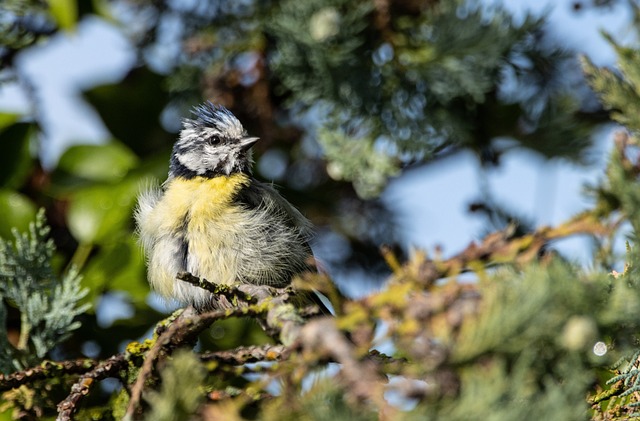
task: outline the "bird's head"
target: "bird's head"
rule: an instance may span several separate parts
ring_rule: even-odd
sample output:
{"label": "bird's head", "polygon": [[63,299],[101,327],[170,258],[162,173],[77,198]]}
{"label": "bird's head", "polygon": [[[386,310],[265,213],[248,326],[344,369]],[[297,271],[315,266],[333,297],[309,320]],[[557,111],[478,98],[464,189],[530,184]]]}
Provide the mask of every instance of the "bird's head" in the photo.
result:
{"label": "bird's head", "polygon": [[174,146],[171,158],[169,175],[190,178],[198,176],[211,177],[241,172],[247,173],[251,172],[252,157],[250,148],[259,139],[255,137],[248,137],[246,131],[238,119],[228,110],[224,107],[208,101],[193,109],[193,118],[187,118],[183,120],[183,126],[178,139]]}

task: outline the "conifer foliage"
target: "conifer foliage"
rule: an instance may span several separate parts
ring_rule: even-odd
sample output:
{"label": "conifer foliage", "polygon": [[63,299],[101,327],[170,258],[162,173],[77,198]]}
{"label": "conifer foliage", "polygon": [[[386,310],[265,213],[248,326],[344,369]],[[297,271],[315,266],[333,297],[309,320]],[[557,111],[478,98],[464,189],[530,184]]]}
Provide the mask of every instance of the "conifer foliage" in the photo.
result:
{"label": "conifer foliage", "polygon": [[[49,229],[44,218],[44,211],[37,213],[36,221],[29,225],[29,233],[14,233],[14,240],[0,240],[0,296],[4,302],[0,309],[0,337],[3,342],[2,363],[0,371],[6,374],[18,370],[27,368],[38,363],[57,345],[65,341],[79,327],[79,323],[75,318],[89,308],[88,304],[79,304],[88,291],[80,286],[80,278],[73,268],[61,276],[56,275],[51,265],[55,247],[52,240],[48,237]],[[19,340],[13,345],[8,342],[9,334],[6,330],[7,304],[20,311],[20,323]]]}

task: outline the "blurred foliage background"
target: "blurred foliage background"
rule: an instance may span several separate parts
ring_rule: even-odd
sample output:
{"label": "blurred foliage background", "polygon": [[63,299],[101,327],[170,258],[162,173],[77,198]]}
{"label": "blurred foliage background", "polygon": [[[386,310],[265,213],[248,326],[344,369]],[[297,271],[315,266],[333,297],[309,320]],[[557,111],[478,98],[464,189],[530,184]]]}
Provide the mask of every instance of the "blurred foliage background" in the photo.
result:
{"label": "blurred foliage background", "polygon": [[[71,337],[53,349],[53,356],[105,358],[121,350],[124,343],[142,337],[163,314],[149,303],[143,258],[133,233],[132,211],[138,190],[146,183],[165,180],[170,152],[182,116],[188,116],[191,107],[206,99],[227,106],[260,141],[256,146],[256,177],[275,181],[284,195],[316,224],[319,246],[332,248],[327,265],[376,286],[392,272],[379,253],[381,245],[390,245],[402,261],[408,250],[398,242],[395,212],[378,199],[388,180],[405,171],[471,150],[483,168],[500,167],[503,155],[514,149],[529,149],[545,157],[587,164],[594,131],[602,123],[610,122],[609,108],[620,123],[637,129],[637,114],[630,107],[629,95],[637,93],[637,49],[616,47],[630,83],[618,85],[615,72],[605,74],[591,64],[585,64],[606,105],[600,105],[587,87],[577,55],[548,34],[544,16],[516,19],[499,6],[471,0],[312,0],[308,1],[164,0],[3,0],[0,4],[0,88],[17,81],[29,94],[31,112],[24,114],[0,113],[0,237],[11,238],[12,227],[25,232],[40,207],[44,209],[56,250],[51,269],[60,274],[75,266],[82,276],[81,285],[88,290],[81,303],[88,305]],[[19,55],[64,34],[73,33],[79,23],[92,17],[108,21],[130,39],[137,58],[120,82],[94,87],[82,92],[113,136],[104,144],[79,143],[68,148],[51,168],[42,166],[42,149],[48,138],[41,125],[47,114],[27,77],[16,66]],[[232,320],[203,337],[203,346],[214,349],[265,340],[255,325]],[[491,200],[490,192],[480,192],[487,195],[478,207],[492,229],[516,226],[515,236],[525,235],[535,229],[517,218],[517,210],[502,209]],[[101,325],[100,312],[114,300],[127,302],[131,317]],[[14,302],[5,297],[8,338],[19,336],[21,314]],[[637,4],[613,1],[575,2],[574,8],[627,7],[637,14]],[[621,260],[602,256],[593,264],[605,272]]]}

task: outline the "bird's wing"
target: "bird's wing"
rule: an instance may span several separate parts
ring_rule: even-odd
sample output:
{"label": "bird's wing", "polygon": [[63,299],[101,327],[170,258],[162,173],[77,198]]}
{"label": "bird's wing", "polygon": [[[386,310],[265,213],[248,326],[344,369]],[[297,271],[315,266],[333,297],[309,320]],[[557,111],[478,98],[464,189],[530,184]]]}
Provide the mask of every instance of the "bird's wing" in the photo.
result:
{"label": "bird's wing", "polygon": [[278,193],[271,185],[254,180],[252,180],[250,184],[238,193],[237,200],[248,208],[252,209],[259,208],[268,209],[276,215],[284,219],[289,226],[297,230],[308,240],[313,236],[313,232],[312,225],[306,217]]}
{"label": "bird's wing", "polygon": [[[237,200],[245,206],[249,208],[269,208],[271,212],[284,218],[288,225],[295,229],[299,230],[305,240],[300,245],[306,248],[310,261],[308,267],[308,271],[317,271],[312,251],[309,242],[313,235],[313,230],[311,222],[297,209],[279,194],[277,190],[268,184],[252,179],[252,182],[238,194]],[[316,293],[310,292],[300,291],[301,299],[310,301],[318,306],[323,314],[332,314]]]}

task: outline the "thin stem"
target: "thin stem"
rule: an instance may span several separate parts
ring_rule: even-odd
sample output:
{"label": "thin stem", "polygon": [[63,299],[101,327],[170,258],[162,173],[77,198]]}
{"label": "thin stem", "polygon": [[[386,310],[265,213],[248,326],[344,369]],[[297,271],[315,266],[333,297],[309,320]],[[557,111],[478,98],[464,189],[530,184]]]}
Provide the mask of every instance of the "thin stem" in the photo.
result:
{"label": "thin stem", "polygon": [[74,253],[72,257],[66,270],[68,272],[70,268],[75,267],[79,272],[83,268],[93,248],[93,244],[84,243],[80,243]]}
{"label": "thin stem", "polygon": [[26,351],[29,338],[30,334],[30,324],[27,315],[26,311],[22,311],[20,315],[21,323],[20,333],[19,340],[17,345],[17,349],[21,351]]}

